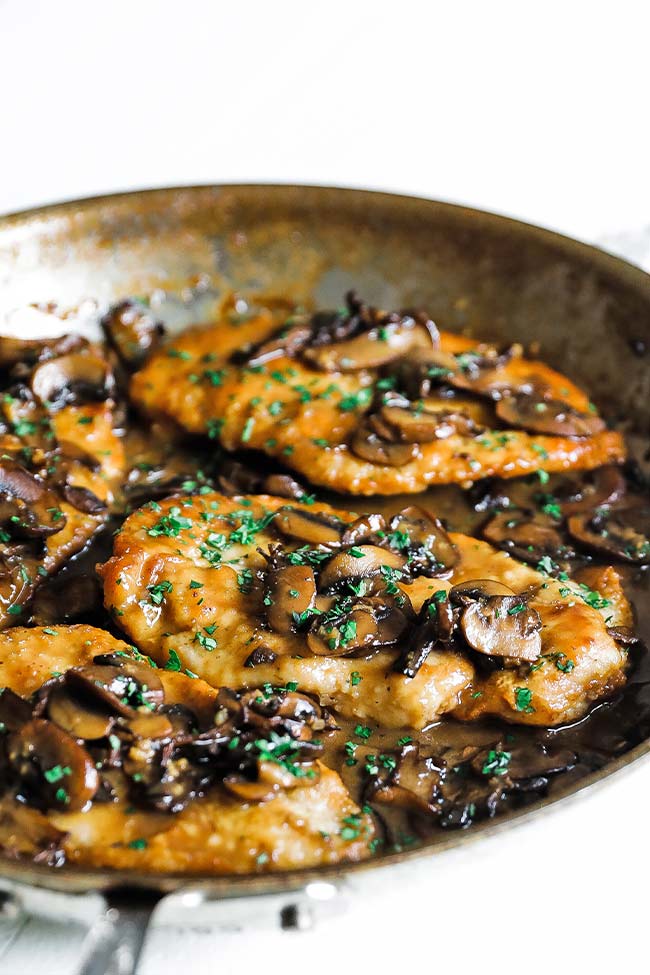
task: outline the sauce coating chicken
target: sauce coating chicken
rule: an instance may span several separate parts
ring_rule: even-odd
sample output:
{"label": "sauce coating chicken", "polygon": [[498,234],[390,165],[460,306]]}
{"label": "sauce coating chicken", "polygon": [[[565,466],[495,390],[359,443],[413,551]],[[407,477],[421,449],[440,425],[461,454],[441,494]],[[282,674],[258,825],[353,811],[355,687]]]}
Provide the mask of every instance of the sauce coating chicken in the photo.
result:
{"label": "sauce coating chicken", "polygon": [[[7,339],[0,340],[0,367],[19,369],[20,382],[16,382],[3,393],[0,416],[0,629],[27,619],[29,602],[40,584],[82,550],[106,520],[115,493],[124,478],[126,464],[123,443],[114,430],[114,381],[110,367],[98,349],[70,336],[67,345],[61,339],[61,349],[43,343],[15,342],[7,350]],[[9,353],[19,359],[12,364]]]}
{"label": "sauce coating chicken", "polygon": [[218,439],[227,449],[258,449],[306,476],[310,482],[347,493],[369,495],[421,491],[432,484],[468,483],[491,476],[514,477],[540,469],[550,471],[590,469],[626,457],[621,434],[607,429],[583,391],[542,362],[526,359],[518,346],[502,352],[459,335],[441,332],[426,317],[381,313],[349,297],[349,309],[329,316],[323,312],[278,332],[277,320],[268,312],[237,325],[227,322],[191,329],[157,352],[132,381],[131,396],[149,415],[171,418],[185,431]]}
{"label": "sauce coating chicken", "polygon": [[[0,741],[4,757],[3,787],[10,790],[0,801],[0,845],[7,855],[30,855],[56,865],[64,860],[86,866],[166,872],[211,873],[250,873],[363,859],[370,856],[374,831],[372,820],[355,805],[338,774],[318,761],[318,742],[310,746],[311,731],[328,725],[317,705],[282,688],[248,697],[215,689],[177,670],[157,670],[129,646],[101,629],[79,625],[53,628],[15,628],[0,635],[0,713],[3,723]],[[223,765],[229,761],[232,769],[224,778]],[[295,747],[290,736],[281,732],[295,730]],[[23,798],[17,804],[11,792]]]}
{"label": "sauce coating chicken", "polygon": [[116,538],[113,556],[99,571],[104,583],[105,603],[130,638],[162,665],[175,657],[212,685],[250,686],[295,682],[302,692],[313,693],[344,716],[375,720],[385,727],[423,728],[447,713],[467,720],[489,713],[520,724],[555,725],[582,717],[593,702],[604,698],[624,683],[627,654],[607,629],[630,624],[630,608],[613,568],[602,579],[607,594],[591,590],[590,585],[533,569],[488,544],[461,534],[450,535],[422,509],[408,508],[386,523],[375,514],[359,518],[321,503],[303,504],[266,496],[230,498],[210,493],[148,505],[131,515]]}

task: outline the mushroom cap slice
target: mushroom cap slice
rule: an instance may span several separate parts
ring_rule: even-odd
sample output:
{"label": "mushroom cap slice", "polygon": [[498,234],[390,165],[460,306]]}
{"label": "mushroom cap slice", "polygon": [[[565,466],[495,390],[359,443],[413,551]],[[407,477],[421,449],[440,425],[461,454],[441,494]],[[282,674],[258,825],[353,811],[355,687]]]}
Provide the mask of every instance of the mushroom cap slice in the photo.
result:
{"label": "mushroom cap slice", "polygon": [[458,553],[442,522],[423,508],[413,505],[405,508],[394,516],[389,523],[388,542],[406,556],[409,570],[431,577],[443,577],[450,574],[458,561]]}
{"label": "mushroom cap slice", "polygon": [[643,565],[650,563],[650,503],[639,503],[620,508],[604,508],[582,514],[574,514],[568,518],[567,525],[570,536],[590,550],[606,553],[609,557],[613,557],[636,564]]}
{"label": "mushroom cap slice", "polygon": [[446,438],[454,434],[470,436],[477,431],[475,425],[470,417],[451,411],[440,411],[436,412],[411,406],[394,405],[390,402],[381,408],[379,414],[383,427],[388,429],[395,441],[412,444],[427,443]]}
{"label": "mushroom cap slice", "polygon": [[323,514],[309,512],[290,506],[286,506],[278,510],[273,521],[274,525],[280,533],[286,537],[314,545],[330,546],[339,544],[345,526],[333,517]]}
{"label": "mushroom cap slice", "polygon": [[277,633],[286,634],[295,631],[297,618],[301,617],[314,605],[316,594],[316,584],[314,572],[310,566],[296,565],[276,566],[272,564],[267,572],[264,601],[267,622]]}
{"label": "mushroom cap slice", "polygon": [[161,681],[153,669],[133,661],[125,659],[124,664],[119,657],[120,663],[115,665],[101,663],[72,668],[66,672],[66,681],[76,690],[96,700],[113,713],[126,717],[132,717],[138,707],[150,707],[163,703],[163,690]]}
{"label": "mushroom cap slice", "polygon": [[466,606],[461,614],[460,625],[465,639],[471,648],[482,654],[520,661],[536,661],[541,653],[541,620],[537,611],[528,606],[524,598],[515,595],[484,596]]}
{"label": "mushroom cap slice", "polygon": [[408,463],[416,457],[418,452],[416,443],[394,442],[383,438],[377,434],[369,419],[365,419],[355,430],[349,445],[352,453],[363,460],[380,465],[395,467],[400,467]]}
{"label": "mushroom cap slice", "polygon": [[345,340],[306,348],[302,350],[302,357],[318,369],[329,372],[350,372],[381,367],[401,357],[417,348],[434,349],[439,339],[437,328],[432,321],[425,317],[405,315],[391,320],[392,316],[379,320],[368,329]]}
{"label": "mushroom cap slice", "polygon": [[510,552],[523,561],[535,564],[545,555],[550,555],[555,558],[560,554],[566,558],[571,557],[572,553],[570,549],[565,543],[561,533],[550,521],[532,512],[528,515],[524,513],[507,511],[497,513],[485,524],[481,532],[483,537],[493,544]]}
{"label": "mushroom cap slice", "polygon": [[582,413],[561,400],[537,398],[533,395],[521,393],[501,398],[496,404],[496,414],[507,426],[522,428],[530,432],[567,437],[590,437],[605,430],[605,422],[596,414]]}
{"label": "mushroom cap slice", "polygon": [[394,645],[404,635],[408,628],[407,618],[394,599],[371,597],[355,600],[348,606],[345,599],[345,609],[338,613],[336,607],[323,617],[314,619],[307,636],[308,648],[315,654],[321,656],[343,656],[358,655],[384,647]]}
{"label": "mushroom cap slice", "polygon": [[514,590],[497,580],[491,579],[475,579],[456,584],[449,592],[448,597],[450,603],[466,606],[483,597],[515,596]]}
{"label": "mushroom cap slice", "polygon": [[102,738],[109,734],[115,720],[106,710],[99,708],[95,699],[87,700],[82,693],[78,693],[64,683],[53,688],[49,694],[47,704],[47,715],[49,719],[77,739],[94,740]]}
{"label": "mushroom cap slice", "polygon": [[130,371],[134,371],[142,366],[150,353],[159,346],[165,330],[163,323],[155,319],[146,305],[134,299],[126,299],[111,307],[100,323],[108,340],[115,350],[123,366]]}
{"label": "mushroom cap slice", "polygon": [[406,566],[406,558],[402,555],[388,549],[375,545],[360,545],[347,548],[335,554],[324,566],[319,575],[318,583],[319,591],[324,591],[338,587],[341,583],[380,574],[383,568],[400,571]]}
{"label": "mushroom cap slice", "polygon": [[9,687],[4,687],[0,689],[0,727],[4,730],[12,731],[17,730],[31,719],[32,715],[32,706],[23,698],[17,694]]}
{"label": "mushroom cap slice", "polygon": [[59,498],[36,477],[19,464],[3,457],[0,461],[0,524],[10,528],[11,533],[20,537],[35,538],[52,535],[60,531],[66,523],[66,519],[60,509]]}
{"label": "mushroom cap slice", "polygon": [[114,393],[115,385],[113,374],[106,360],[91,353],[74,352],[42,363],[36,367],[31,376],[31,388],[34,395],[51,410],[57,410],[72,402],[102,401],[108,398]]}
{"label": "mushroom cap slice", "polygon": [[51,721],[35,718],[10,735],[7,748],[7,759],[19,782],[19,789],[30,803],[46,808],[73,811],[81,810],[91,801],[97,790],[99,783],[97,771],[89,754],[77,741]]}

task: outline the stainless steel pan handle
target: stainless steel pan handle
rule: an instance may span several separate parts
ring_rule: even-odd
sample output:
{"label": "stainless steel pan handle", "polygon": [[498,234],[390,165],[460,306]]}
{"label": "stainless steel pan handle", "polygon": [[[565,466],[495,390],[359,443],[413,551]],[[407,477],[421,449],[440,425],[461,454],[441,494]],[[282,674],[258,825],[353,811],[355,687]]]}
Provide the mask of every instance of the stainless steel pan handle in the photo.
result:
{"label": "stainless steel pan handle", "polygon": [[126,900],[121,897],[109,896],[106,899],[106,909],[90,928],[84,943],[83,960],[78,975],[136,975],[139,959],[141,955],[150,921],[159,899],[139,897],[137,901]]}

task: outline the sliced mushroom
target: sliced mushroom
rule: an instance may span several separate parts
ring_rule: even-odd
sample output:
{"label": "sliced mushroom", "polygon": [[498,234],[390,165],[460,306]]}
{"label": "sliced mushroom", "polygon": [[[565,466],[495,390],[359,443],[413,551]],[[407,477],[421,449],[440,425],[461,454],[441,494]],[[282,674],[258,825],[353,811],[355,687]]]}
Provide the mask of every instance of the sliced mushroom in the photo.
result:
{"label": "sliced mushroom", "polygon": [[76,692],[71,687],[61,683],[49,693],[47,704],[47,715],[50,720],[77,739],[94,740],[102,738],[109,734],[115,719],[93,698],[89,699],[87,695]]}
{"label": "sliced mushroom", "polygon": [[330,344],[303,349],[303,358],[318,369],[329,372],[350,372],[365,369],[376,369],[403,356],[417,348],[433,349],[439,338],[437,330],[432,320],[406,315],[394,321],[389,318],[365,331],[346,340]]}
{"label": "sliced mushroom", "polygon": [[15,858],[29,857],[36,863],[42,863],[52,867],[61,867],[65,861],[65,852],[63,846],[67,834],[57,828],[40,812],[14,800],[9,794],[0,801],[0,848],[4,856]]}
{"label": "sliced mushroom", "polygon": [[10,735],[7,748],[8,763],[18,780],[19,793],[24,796],[28,803],[47,809],[74,811],[81,810],[91,801],[97,790],[99,782],[95,766],[88,752],[68,734],[52,722],[42,719],[34,719]]}
{"label": "sliced mushroom", "polygon": [[111,307],[100,323],[108,340],[115,350],[124,367],[130,371],[134,371],[142,366],[148,357],[159,345],[164,334],[164,324],[153,317],[148,307],[143,303],[134,299],[126,299]]}
{"label": "sliced mushroom", "polygon": [[317,617],[312,623],[307,635],[307,643],[312,653],[321,656],[340,656],[361,655],[397,643],[406,631],[409,623],[395,599],[371,597],[344,601],[341,607],[336,607],[323,617]]}
{"label": "sliced mushroom", "polygon": [[163,702],[163,688],[160,679],[152,668],[126,658],[117,665],[104,663],[72,668],[66,672],[66,680],[76,691],[96,700],[111,712],[126,717],[132,717],[136,709],[143,707],[150,709]]}
{"label": "sliced mushroom", "polygon": [[[393,405],[389,403],[381,408],[379,416],[384,429],[388,428],[392,435],[391,439],[410,444],[431,442],[441,439],[445,439],[453,435],[472,436],[478,431],[470,417],[451,411],[435,412],[413,406],[408,407]],[[370,417],[371,424],[374,418]]]}
{"label": "sliced mushroom", "polygon": [[15,556],[0,555],[0,629],[18,623],[25,607],[32,597],[36,587],[36,574],[37,566],[33,559],[22,558],[18,552]]}
{"label": "sliced mushroom", "polygon": [[453,637],[458,614],[447,594],[440,590],[428,598],[421,607],[416,626],[412,629],[408,640],[394,666],[393,670],[410,678],[415,677],[428,656],[436,647],[449,645]]}
{"label": "sliced mushroom", "polygon": [[107,509],[106,503],[95,495],[92,491],[84,487],[66,484],[63,488],[63,494],[66,500],[70,504],[78,510],[88,514],[97,515],[103,514]]}
{"label": "sliced mushroom", "polygon": [[401,571],[406,563],[406,558],[402,555],[388,549],[373,545],[361,545],[347,548],[333,556],[322,569],[319,575],[318,585],[321,592],[337,588],[342,583],[381,574],[386,569]]}
{"label": "sliced mushroom", "polygon": [[491,597],[512,596],[516,595],[512,589],[497,580],[489,579],[476,579],[457,584],[450,589],[448,596],[450,603],[462,606],[466,606],[483,597]]}
{"label": "sliced mushroom", "polygon": [[641,503],[620,508],[603,508],[589,513],[572,515],[567,522],[568,531],[575,540],[591,550],[604,553],[627,562],[643,565],[650,563],[650,506]]}
{"label": "sliced mushroom", "polygon": [[267,647],[261,646],[256,648],[249,654],[245,661],[244,666],[248,668],[252,668],[274,662],[277,658],[277,654]]}
{"label": "sliced mushroom", "polygon": [[74,333],[69,333],[49,339],[23,339],[7,336],[0,336],[0,368],[7,369],[13,366],[23,366],[29,368],[41,361],[52,358],[83,348],[87,343],[83,337]]}
{"label": "sliced mushroom", "polygon": [[540,399],[528,394],[520,393],[512,396],[506,396],[496,403],[496,413],[500,420],[511,427],[519,427],[532,432],[557,436],[572,437],[589,437],[605,430],[604,421],[594,413],[582,413],[563,401],[552,399]]}
{"label": "sliced mushroom", "polygon": [[458,561],[458,552],[450,537],[441,522],[420,506],[409,506],[391,517],[385,543],[405,556],[411,573],[441,578],[449,575]]}
{"label": "sliced mushroom", "polygon": [[137,738],[156,740],[171,738],[173,734],[174,728],[172,722],[168,716],[162,713],[139,713],[129,718],[126,724],[130,733]]}
{"label": "sliced mushroom", "polygon": [[12,731],[17,730],[31,719],[32,715],[32,706],[23,698],[18,695],[9,687],[0,688],[0,731]]}
{"label": "sliced mushroom", "polygon": [[309,322],[300,319],[296,324],[289,326],[282,326],[274,335],[257,346],[247,356],[245,361],[251,366],[258,366],[284,356],[293,357],[307,344],[312,335],[312,328]]}
{"label": "sliced mushroom", "polygon": [[278,510],[273,523],[276,528],[286,537],[313,545],[333,546],[339,544],[345,526],[337,519],[329,515],[309,512],[302,509],[287,506]]}
{"label": "sliced mushroom", "polygon": [[313,569],[309,566],[295,565],[276,566],[271,565],[267,573],[264,597],[266,618],[270,626],[278,633],[285,634],[295,631],[297,619],[304,618],[304,614],[313,607],[316,595],[316,583]]}
{"label": "sliced mushroom", "polygon": [[583,472],[577,482],[573,480],[555,487],[553,492],[559,503],[563,514],[568,515],[577,514],[597,508],[611,505],[621,500],[627,491],[625,478],[620,468],[613,465],[607,465],[590,472]]}
{"label": "sliced mushroom", "polygon": [[436,812],[436,801],[441,778],[442,767],[432,759],[421,757],[418,744],[408,744],[401,749],[397,756],[392,756],[396,761],[387,763],[388,769],[378,766],[366,794],[367,800],[374,803],[387,804],[410,813],[430,817]]}
{"label": "sliced mushroom", "polygon": [[482,536],[493,544],[509,552],[520,560],[535,564],[547,554],[555,558],[560,554],[567,559],[573,554],[565,543],[562,535],[551,521],[534,512],[514,512],[506,511],[494,515],[482,529]]}
{"label": "sliced mushroom", "polygon": [[359,517],[348,526],[343,534],[341,541],[343,546],[354,546],[366,543],[371,544],[377,544],[377,532],[385,532],[386,528],[386,522],[383,516],[378,513],[370,513]]}
{"label": "sliced mushroom", "polygon": [[[528,606],[525,596],[487,594],[491,587],[480,586],[476,592],[481,594],[466,605],[461,615],[460,624],[465,639],[470,647],[480,653],[492,657],[507,658],[514,661],[536,661],[541,653],[541,620],[536,610]],[[459,595],[452,590],[451,597]],[[467,598],[469,590],[463,595]]]}
{"label": "sliced mushroom", "polygon": [[75,352],[44,362],[35,368],[31,378],[31,389],[40,402],[47,405],[49,410],[57,410],[71,403],[94,401],[104,401],[114,393],[115,383],[113,375],[107,362],[97,355],[89,353]]}
{"label": "sliced mushroom", "polygon": [[19,384],[4,392],[0,400],[0,414],[4,419],[6,429],[20,440],[22,448],[27,448],[34,455],[40,456],[48,454],[56,442],[49,415],[44,406],[37,401],[28,387],[23,384]]}
{"label": "sliced mushroom", "polygon": [[8,459],[0,459],[0,526],[9,530],[11,535],[26,538],[36,538],[52,535],[61,530],[66,523],[66,517],[60,509],[58,497],[37,478],[20,465]]}
{"label": "sliced mushroom", "polygon": [[363,460],[380,465],[394,467],[400,467],[406,465],[417,456],[418,452],[417,444],[404,443],[385,440],[377,434],[369,419],[365,418],[354,432],[349,444],[351,452]]}

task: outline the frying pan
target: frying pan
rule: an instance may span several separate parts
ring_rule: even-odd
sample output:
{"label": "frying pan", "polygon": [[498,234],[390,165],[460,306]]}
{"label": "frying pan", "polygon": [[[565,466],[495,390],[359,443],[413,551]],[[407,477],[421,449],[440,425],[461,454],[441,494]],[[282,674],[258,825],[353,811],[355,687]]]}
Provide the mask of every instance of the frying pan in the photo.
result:
{"label": "frying pan", "polygon": [[[612,415],[626,418],[626,433],[642,460],[650,432],[650,369],[642,351],[650,346],[650,276],[621,260],[586,245],[539,228],[480,211],[409,197],[318,187],[225,185],[153,190],[71,202],[13,215],[0,220],[0,331],[24,337],[35,322],[30,303],[51,302],[74,312],[72,319],[91,327],[108,303],[126,295],[153,294],[157,311],[173,330],[193,321],[209,320],[225,294],[286,295],[298,303],[338,306],[343,291],[354,286],[366,300],[383,307],[424,306],[444,327],[499,341],[541,341],[544,357],[587,386],[597,403]],[[0,896],[5,896],[5,908],[82,921],[91,927],[83,973],[97,975],[118,964],[123,975],[134,971],[150,915],[162,898],[172,898],[176,922],[201,912],[205,923],[220,927],[241,924],[250,910],[250,897],[256,897],[255,914],[286,927],[299,926],[345,905],[340,891],[361,881],[369,871],[408,872],[440,851],[506,828],[648,756],[650,740],[646,740],[599,771],[527,808],[475,826],[468,833],[442,834],[424,846],[383,857],[378,862],[247,877],[193,877],[70,868],[55,869],[0,859]]]}

